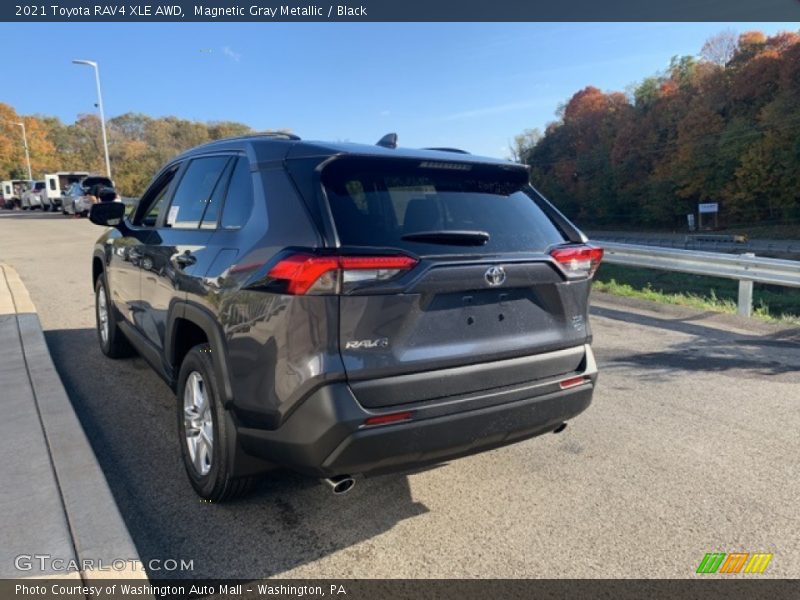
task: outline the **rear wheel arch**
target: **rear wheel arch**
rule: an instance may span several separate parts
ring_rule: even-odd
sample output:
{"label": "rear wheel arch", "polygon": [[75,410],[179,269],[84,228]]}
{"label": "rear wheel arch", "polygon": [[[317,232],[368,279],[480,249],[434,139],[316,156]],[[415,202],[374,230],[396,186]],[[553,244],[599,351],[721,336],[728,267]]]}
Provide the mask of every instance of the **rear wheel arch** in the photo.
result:
{"label": "rear wheel arch", "polygon": [[171,364],[177,372],[178,371],[186,356],[193,347],[209,343],[208,335],[201,327],[191,320],[181,317],[175,319],[173,333],[173,341],[169,358]]}
{"label": "rear wheel arch", "polygon": [[192,348],[200,344],[208,344],[222,402],[227,409],[234,401],[227,360],[226,346],[222,330],[215,318],[208,310],[187,302],[176,302],[171,308],[165,343],[165,357],[176,377],[181,367],[181,363]]}
{"label": "rear wheel arch", "polygon": [[92,263],[92,284],[94,288],[98,279],[104,272],[104,263],[102,259],[96,255],[94,255]]}

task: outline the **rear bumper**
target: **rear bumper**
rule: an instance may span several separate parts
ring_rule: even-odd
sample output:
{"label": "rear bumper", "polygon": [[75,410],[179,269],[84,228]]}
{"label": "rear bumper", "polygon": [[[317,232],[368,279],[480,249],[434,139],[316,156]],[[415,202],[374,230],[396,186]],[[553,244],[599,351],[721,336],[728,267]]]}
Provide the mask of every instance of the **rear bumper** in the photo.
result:
{"label": "rear bumper", "polygon": [[92,203],[90,200],[84,197],[81,197],[75,201],[73,207],[75,212],[78,213],[89,211],[91,209]]}
{"label": "rear bumper", "polygon": [[[312,476],[327,477],[343,474],[364,474],[403,470],[444,461],[524,440],[550,431],[584,411],[590,405],[597,374],[593,353],[587,344],[583,370],[522,386],[511,386],[431,403],[421,403],[380,411],[366,409],[360,405],[347,384],[337,383],[320,388],[306,399],[277,430],[266,430],[239,426],[238,432],[242,447],[246,452]],[[413,411],[412,419],[401,423],[369,427],[362,426],[366,418],[398,411]],[[586,383],[562,390],[558,382],[579,375],[586,376]]]}

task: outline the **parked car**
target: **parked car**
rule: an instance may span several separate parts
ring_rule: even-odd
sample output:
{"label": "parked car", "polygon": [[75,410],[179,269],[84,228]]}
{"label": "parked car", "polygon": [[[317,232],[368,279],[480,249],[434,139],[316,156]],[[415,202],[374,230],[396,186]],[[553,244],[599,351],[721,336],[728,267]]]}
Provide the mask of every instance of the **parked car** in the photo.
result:
{"label": "parked car", "polygon": [[49,204],[46,199],[45,188],[45,181],[35,181],[21,194],[21,207],[23,210],[36,209],[40,209],[42,210],[49,209]]}
{"label": "parked car", "polygon": [[100,185],[113,188],[113,183],[108,177],[102,176],[88,176],[78,182],[74,182],[70,185],[62,199],[61,208],[62,214],[67,215],[87,216],[94,200],[88,195],[93,186]]}
{"label": "parked car", "polygon": [[96,224],[113,226],[95,244],[92,266],[98,340],[103,354],[114,359],[136,350],[176,392],[177,431],[188,479],[200,497],[217,502],[245,492],[260,475],[277,465],[326,480],[337,494],[351,489],[355,476],[418,468],[564,429],[565,423],[589,407],[597,375],[587,314],[590,285],[603,253],[530,185],[526,166],[449,150],[398,149],[390,136],[377,146],[302,141],[291,135],[257,135],[212,142],[174,158],[158,173],[128,219],[121,203],[94,204],[89,218]]}
{"label": "parked car", "polygon": [[55,211],[61,207],[63,198],[71,185],[75,182],[79,182],[89,176],[89,172],[65,171],[60,172],[45,174],[46,188],[46,197],[51,210]]}

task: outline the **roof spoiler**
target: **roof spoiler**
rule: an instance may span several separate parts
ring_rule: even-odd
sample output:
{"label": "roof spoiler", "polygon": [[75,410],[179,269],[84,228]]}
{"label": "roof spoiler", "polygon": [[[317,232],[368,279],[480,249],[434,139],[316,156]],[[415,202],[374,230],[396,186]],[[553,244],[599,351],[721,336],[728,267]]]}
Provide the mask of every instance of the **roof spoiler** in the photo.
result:
{"label": "roof spoiler", "polygon": [[455,148],[445,147],[429,147],[423,149],[426,150],[456,153],[469,155],[470,153],[464,150]]}

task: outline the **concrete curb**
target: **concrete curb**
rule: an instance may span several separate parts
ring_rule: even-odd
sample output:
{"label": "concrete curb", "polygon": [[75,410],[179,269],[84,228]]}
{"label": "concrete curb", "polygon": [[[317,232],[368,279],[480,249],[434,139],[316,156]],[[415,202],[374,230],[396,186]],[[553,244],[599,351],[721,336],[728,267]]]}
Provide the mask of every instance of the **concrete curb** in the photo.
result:
{"label": "concrete curb", "polygon": [[[102,471],[53,364],[35,308],[22,282],[14,269],[0,262],[0,305],[0,315],[15,316],[32,397],[38,413],[72,545],[82,579],[87,583],[97,579],[146,579],[146,573]],[[20,553],[52,553],[50,545],[44,548],[20,548]],[[31,569],[18,575],[28,577],[46,575]],[[24,455],[18,451],[14,458],[24,462]],[[0,376],[0,389],[5,389],[5,383]],[[39,482],[31,481],[29,485],[36,487]],[[69,560],[70,556],[57,556]]]}

